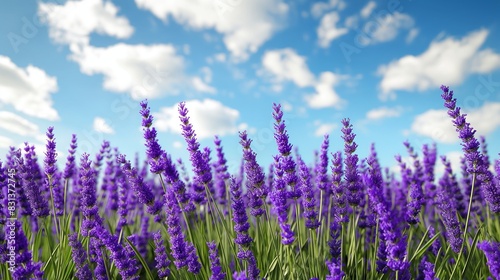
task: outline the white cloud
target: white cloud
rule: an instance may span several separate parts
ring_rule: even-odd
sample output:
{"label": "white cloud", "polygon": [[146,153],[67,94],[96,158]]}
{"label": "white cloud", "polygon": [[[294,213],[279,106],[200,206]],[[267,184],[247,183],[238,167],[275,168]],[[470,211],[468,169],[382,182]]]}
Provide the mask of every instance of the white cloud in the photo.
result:
{"label": "white cloud", "polygon": [[200,78],[198,77],[193,77],[192,80],[192,82],[194,89],[200,92],[211,93],[213,94],[216,93],[216,89],[215,88],[208,85]]}
{"label": "white cloud", "polygon": [[0,128],[4,129],[10,132],[23,136],[35,136],[39,134],[39,129],[37,125],[23,118],[22,117],[11,112],[4,111],[0,111]]}
{"label": "white cloud", "polygon": [[323,16],[321,20],[320,24],[317,29],[318,42],[319,46],[325,48],[329,47],[331,42],[337,38],[343,35],[348,33],[348,28],[342,28],[336,27],[340,19],[338,12],[333,11]]}
{"label": "white cloud", "polygon": [[[447,143],[454,143],[459,142],[459,138],[451,119],[447,114],[447,110],[444,109],[440,110],[429,110],[419,115],[415,118],[411,127],[412,132],[421,135],[429,137],[438,142]],[[480,135],[487,135],[500,127],[500,103],[489,102],[477,109],[464,112],[467,113],[467,120],[476,131],[476,138]]]}
{"label": "white cloud", "polygon": [[371,15],[373,11],[376,7],[376,2],[372,1],[371,1],[365,5],[362,9],[360,13],[363,18],[367,18]]}
{"label": "white cloud", "polygon": [[114,130],[106,121],[106,120],[100,117],[95,117],[93,123],[93,129],[97,132],[103,133],[106,134],[114,134],[115,131]]}
{"label": "white cloud", "polygon": [[344,1],[340,0],[331,0],[327,2],[318,2],[313,4],[311,8],[311,13],[314,17],[318,18],[320,17],[328,11],[333,9],[342,10],[346,7],[346,3]]}
{"label": "white cloud", "polygon": [[488,73],[500,67],[500,54],[494,53],[491,49],[479,50],[484,43],[489,33],[485,28],[471,33],[461,39],[456,39],[449,37],[443,40],[434,40],[426,51],[418,56],[408,55],[390,63],[379,67],[378,74],[382,76],[382,80],[380,84],[382,91],[379,97],[384,100],[393,95],[390,91],[399,90],[417,90],[422,91],[431,88],[438,88],[442,83],[451,86],[460,84],[468,76],[476,73],[483,74]]}
{"label": "white cloud", "polygon": [[315,125],[316,125],[316,129],[314,133],[315,135],[320,137],[325,135],[326,134],[331,134],[334,129],[338,128],[338,125],[333,123],[324,123],[316,122]]}
{"label": "white cloud", "polygon": [[396,117],[400,116],[403,111],[402,107],[389,108],[387,107],[382,107],[380,108],[372,109],[366,113],[366,118],[369,120],[378,120],[386,118]]}
{"label": "white cloud", "polygon": [[51,95],[58,90],[57,79],[46,74],[44,70],[31,65],[24,68],[19,67],[12,62],[9,57],[0,55],[0,103],[10,104],[17,110],[28,115],[49,120],[55,120],[59,119],[58,113],[53,107]]}
{"label": "white cloud", "polygon": [[311,108],[323,108],[330,107],[341,108],[346,102],[339,97],[334,87],[345,77],[328,71],[322,72],[318,78],[311,72],[306,62],[306,58],[297,54],[293,49],[288,48],[284,49],[268,51],[264,54],[262,61],[263,67],[266,74],[270,74],[274,82],[273,89],[281,92],[282,88],[281,82],[290,81],[301,88],[308,87],[314,88],[316,92],[305,96],[305,100]]}
{"label": "white cloud", "polygon": [[77,44],[88,45],[89,41],[89,35],[94,32],[103,35],[107,35],[122,39],[130,37],[134,30],[127,19],[122,16],[118,16],[118,9],[111,1],[95,0],[87,0],[79,1],[71,0],[62,5],[58,5],[54,3],[46,3],[40,2],[38,8],[38,13],[41,18],[41,21],[49,25],[49,35],[54,41],[64,44]]}
{"label": "white cloud", "polygon": [[[216,135],[222,136],[232,134],[236,134],[241,127],[247,127],[246,124],[239,123],[240,112],[235,109],[227,107],[218,101],[211,99],[206,99],[202,100],[191,100],[186,102],[186,106],[189,111],[188,115],[195,131],[199,139],[210,138]],[[155,125],[159,131],[170,131],[180,135],[181,129],[178,112],[178,106],[177,104],[171,107],[162,107],[159,112],[153,114],[155,117]]]}
{"label": "white cloud", "polygon": [[104,81],[103,85],[105,89],[116,92],[129,92],[132,98],[139,100],[146,98],[152,98],[168,94],[176,94],[176,90],[185,80],[184,73],[184,59],[176,53],[175,48],[171,45],[129,45],[121,43],[108,47],[102,48],[86,46],[71,55],[71,59],[78,63],[82,72],[88,75],[100,74],[104,74]]}
{"label": "white cloud", "polygon": [[275,82],[279,83],[285,81],[293,81],[297,86],[301,87],[312,86],[315,82],[315,78],[306,63],[306,58],[297,54],[293,49],[287,48],[285,49],[267,51],[264,55],[262,61],[263,67],[268,73],[272,74],[275,79]]}
{"label": "white cloud", "polygon": [[331,72],[323,72],[320,76],[319,80],[314,87],[316,91],[314,94],[306,95],[305,100],[311,108],[322,108],[333,107],[339,109],[345,105],[346,101],[340,98],[334,87],[336,86],[343,77],[338,75]]}
{"label": "white cloud", "polygon": [[177,149],[181,149],[183,147],[183,143],[179,141],[174,141],[173,143],[173,147]]}
{"label": "white cloud", "polygon": [[155,16],[166,22],[170,16],[178,23],[197,30],[212,29],[223,35],[223,42],[236,61],[246,60],[250,54],[255,53],[263,43],[270,39],[275,32],[283,26],[288,10],[288,5],[281,0],[228,1],[213,0],[174,1],[152,0],[135,0],[137,7],[151,11]]}
{"label": "white cloud", "polygon": [[417,37],[419,33],[419,29],[417,28],[412,28],[408,33],[407,37],[406,38],[406,43],[408,43],[408,44],[412,42],[413,42],[413,40]]}
{"label": "white cloud", "polygon": [[9,148],[9,147],[14,145],[14,144],[13,140],[7,137],[0,135],[0,148],[6,149]]}
{"label": "white cloud", "polygon": [[375,44],[390,41],[394,39],[398,34],[402,30],[408,30],[412,29],[415,23],[412,17],[406,14],[395,12],[384,17],[378,18],[377,21],[372,21],[369,23],[377,23],[372,31],[367,34],[369,37],[371,39],[366,42],[369,44]]}

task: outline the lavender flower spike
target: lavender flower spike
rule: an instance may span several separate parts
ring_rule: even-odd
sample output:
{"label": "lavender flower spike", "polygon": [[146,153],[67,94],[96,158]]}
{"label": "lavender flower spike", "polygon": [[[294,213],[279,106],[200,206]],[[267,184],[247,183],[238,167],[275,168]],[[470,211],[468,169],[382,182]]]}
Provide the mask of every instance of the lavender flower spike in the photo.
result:
{"label": "lavender flower spike", "polygon": [[34,146],[30,146],[25,142],[25,163],[22,169],[23,177],[23,188],[27,198],[28,198],[32,211],[33,216],[38,217],[45,217],[49,215],[49,209],[48,202],[45,198],[45,192],[41,188],[39,180],[39,167],[36,161],[36,155],[34,150]]}
{"label": "lavender flower spike", "polygon": [[247,178],[246,184],[248,192],[249,204],[251,208],[250,212],[253,216],[258,217],[265,213],[265,211],[262,207],[264,203],[264,199],[267,195],[264,184],[265,178],[262,167],[256,162],[256,155],[250,147],[252,140],[248,138],[246,131],[242,131],[244,132],[240,132],[240,143],[243,148],[243,158],[245,161],[245,170]]}
{"label": "lavender flower spike", "polygon": [[487,262],[489,269],[495,279],[500,279],[500,243],[496,242],[484,241],[478,243],[477,247],[481,250],[483,251],[486,256]]}
{"label": "lavender flower spike", "polygon": [[144,100],[140,103],[141,107],[140,113],[142,116],[142,124],[144,135],[146,150],[151,172],[157,174],[161,173],[163,170],[163,165],[161,161],[161,156],[163,152],[160,146],[156,137],[157,136],[157,132],[155,128],[151,128],[153,121],[153,117],[150,113],[150,109],[148,106],[147,100]]}
{"label": "lavender flower spike", "polygon": [[102,221],[98,214],[98,208],[96,202],[97,201],[96,194],[96,173],[95,169],[91,168],[91,162],[88,154],[84,153],[81,158],[81,162],[80,179],[82,187],[81,192],[81,202],[80,206],[84,217],[81,228],[81,232],[83,236],[88,236],[90,230],[95,228],[97,225],[101,225]]}
{"label": "lavender flower spike", "polygon": [[361,200],[362,192],[361,194],[362,189],[360,183],[360,177],[358,171],[358,156],[354,154],[356,150],[358,145],[354,141],[356,134],[352,133],[352,126],[349,119],[343,119],[342,122],[343,126],[342,130],[343,134],[342,138],[344,141],[344,152],[346,156],[344,162],[346,167],[345,170],[345,179],[347,191],[347,200],[351,206],[355,206],[360,204]]}
{"label": "lavender flower spike", "polygon": [[75,262],[76,271],[75,275],[78,279],[83,280],[92,279],[92,274],[88,265],[87,261],[87,254],[82,245],[78,239],[78,233],[73,233],[68,236],[69,244],[72,248],[72,257],[74,264]]}
{"label": "lavender flower spike", "polygon": [[237,181],[234,177],[231,177],[230,182],[230,187],[233,213],[234,229],[237,235],[235,239],[235,243],[244,248],[246,248],[250,245],[253,240],[248,234],[250,226],[246,212],[246,208],[242,196],[241,185],[241,181]]}
{"label": "lavender flower spike", "polygon": [[171,272],[170,271],[169,267],[170,263],[162,237],[160,231],[153,233],[153,237],[155,245],[155,251],[154,249],[155,255],[156,267],[158,271],[158,275],[160,278],[164,278],[169,276]]}
{"label": "lavender flower spike", "polygon": [[316,204],[316,200],[314,196],[314,192],[311,181],[311,177],[309,169],[303,160],[299,156],[298,160],[299,168],[299,174],[301,190],[302,194],[303,194],[302,203],[304,209],[304,216],[306,219],[305,226],[309,229],[315,229],[319,227],[320,223],[318,220],[318,213],[315,208]]}
{"label": "lavender flower spike", "polygon": [[206,204],[206,196],[205,187],[210,190],[213,184],[211,170],[209,162],[207,162],[199,148],[200,145],[197,139],[192,125],[189,120],[188,114],[188,110],[186,107],[184,102],[181,102],[178,109],[179,113],[179,118],[181,122],[182,132],[188,147],[187,148],[190,154],[190,159],[193,165],[194,179],[194,187],[195,193],[192,194],[195,202],[202,205]]}
{"label": "lavender flower spike", "polygon": [[463,149],[468,166],[468,173],[477,173],[477,178],[480,183],[483,196],[492,211],[496,213],[500,212],[500,189],[495,184],[492,173],[488,171],[489,166],[487,166],[486,161],[478,149],[480,145],[479,142],[474,135],[476,131],[470,125],[466,120],[466,115],[460,113],[460,107],[456,107],[456,100],[453,96],[453,91],[450,91],[449,88],[443,85],[440,89],[443,91],[442,98],[445,100],[444,105],[448,110],[448,114],[453,120],[452,122],[455,126],[461,140]]}
{"label": "lavender flower spike", "polygon": [[212,271],[212,275],[210,276],[209,280],[224,280],[226,273],[223,272],[220,262],[220,258],[219,258],[218,254],[217,246],[215,242],[207,242],[207,245],[209,249],[210,269]]}

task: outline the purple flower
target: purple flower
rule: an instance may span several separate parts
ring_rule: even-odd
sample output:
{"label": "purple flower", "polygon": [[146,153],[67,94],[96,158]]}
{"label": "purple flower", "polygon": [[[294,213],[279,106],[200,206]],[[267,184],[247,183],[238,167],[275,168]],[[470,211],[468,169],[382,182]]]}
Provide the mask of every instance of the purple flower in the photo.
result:
{"label": "purple flower", "polygon": [[168,258],[168,257],[164,243],[160,231],[153,233],[153,237],[155,245],[154,256],[155,254],[156,267],[158,271],[158,275],[160,278],[164,278],[169,276],[171,272],[170,271],[169,267],[171,262]]}
{"label": "purple flower", "polygon": [[30,204],[33,216],[38,217],[45,217],[49,215],[49,204],[44,191],[41,187],[41,181],[40,183],[41,176],[39,171],[39,167],[36,161],[36,155],[34,150],[34,146],[30,146],[25,142],[25,160],[24,165],[22,169],[23,177],[23,188],[27,198]]}
{"label": "purple flower", "polygon": [[188,256],[186,260],[187,262],[188,271],[194,274],[198,274],[199,273],[201,269],[201,265],[196,249],[192,243],[188,242],[186,242],[186,249],[188,253]]}
{"label": "purple flower", "polygon": [[275,131],[274,135],[278,148],[280,155],[280,159],[284,173],[284,178],[286,185],[290,187],[289,198],[296,199],[301,198],[300,189],[297,188],[297,183],[298,179],[296,173],[296,165],[292,158],[291,153],[292,146],[289,142],[289,137],[286,128],[285,122],[282,118],[283,116],[283,112],[281,109],[281,105],[277,104],[273,104],[273,117],[275,121],[274,127]]}
{"label": "purple flower", "polygon": [[349,212],[349,207],[347,203],[346,195],[344,190],[344,186],[341,181],[343,175],[342,156],[341,152],[337,152],[332,154],[332,168],[331,166],[332,173],[332,177],[331,186],[333,195],[333,199],[336,209],[334,215],[336,222],[341,223],[346,223],[349,221],[348,210]]}
{"label": "purple flower", "polygon": [[246,213],[246,209],[245,204],[242,198],[241,181],[237,180],[232,176],[230,179],[230,188],[232,204],[233,213],[234,229],[236,233],[235,243],[244,248],[246,248],[250,245],[253,240],[248,234],[248,232],[250,225],[248,222],[248,217]]}
{"label": "purple flower", "polygon": [[163,170],[163,164],[161,161],[161,157],[164,152],[158,142],[157,137],[157,132],[155,128],[151,128],[153,121],[153,117],[150,113],[150,109],[148,106],[147,100],[144,100],[140,103],[141,107],[140,113],[142,116],[142,124],[144,135],[146,149],[146,153],[148,158],[151,173],[160,174]]}
{"label": "purple flower", "polygon": [[315,229],[319,227],[320,223],[318,220],[318,213],[315,208],[316,206],[316,200],[314,196],[314,191],[311,182],[311,177],[309,169],[303,160],[299,156],[298,160],[299,167],[299,180],[301,188],[301,193],[303,194],[302,201],[302,205],[304,209],[304,216],[306,219],[305,226],[310,229]]}
{"label": "purple flower", "polygon": [[161,161],[163,161],[165,165],[164,170],[164,174],[167,180],[167,182],[171,184],[178,201],[180,203],[183,212],[190,212],[195,210],[195,206],[191,198],[191,195],[187,192],[185,183],[179,178],[179,174],[174,163],[172,161],[171,157],[165,153],[161,156],[165,158]]}
{"label": "purple flower", "polygon": [[288,208],[287,199],[288,197],[286,189],[286,183],[283,177],[284,170],[281,162],[280,161],[280,156],[275,156],[275,163],[274,165],[275,173],[273,191],[271,194],[271,200],[273,204],[273,208],[275,212],[278,216],[278,220],[281,230],[282,244],[289,245],[293,243],[295,239],[293,231],[292,232],[291,227],[288,223]]}
{"label": "purple flower", "polygon": [[[411,145],[407,141],[403,143],[406,147],[410,156],[413,160],[415,170],[414,168],[413,176],[409,178],[409,192],[411,200],[408,204],[406,213],[405,217],[406,221],[410,224],[415,224],[419,222],[418,216],[420,212],[422,207],[425,203],[424,194],[422,188],[423,184],[424,172],[423,168],[420,163],[418,156]],[[408,176],[411,174],[411,170],[408,168],[403,168],[404,164],[400,161],[402,172],[406,172]]]}
{"label": "purple flower", "polygon": [[461,224],[457,217],[456,201],[449,198],[453,198],[453,193],[450,184],[451,184],[450,175],[446,170],[439,182],[441,187],[438,191],[437,196],[437,206],[439,210],[444,224],[446,229],[446,236],[449,243],[453,251],[457,254],[460,250],[463,242]]}
{"label": "purple flower", "polygon": [[406,271],[410,264],[405,260],[406,252],[406,239],[397,226],[396,217],[390,210],[390,206],[383,196],[383,183],[378,163],[374,157],[370,156],[367,161],[368,166],[369,165],[367,181],[368,194],[371,201],[375,207],[379,222],[380,232],[385,243],[387,260],[387,266],[394,271]]}
{"label": "purple flower", "polygon": [[466,120],[466,115],[460,113],[460,107],[456,107],[456,100],[453,96],[453,91],[450,91],[449,88],[443,85],[440,89],[443,91],[442,98],[445,100],[444,105],[448,110],[448,115],[452,118],[452,122],[456,128],[459,135],[458,136],[461,140],[465,158],[468,164],[468,172],[470,173],[477,174],[478,183],[481,187],[484,199],[486,200],[493,212],[500,212],[500,188],[496,188],[491,172],[488,172],[488,167],[483,155],[479,151],[479,142],[474,135],[476,131],[471,126]]}
{"label": "purple flower", "polygon": [[178,110],[180,115],[179,117],[181,122],[182,134],[184,137],[187,144],[187,149],[190,154],[190,159],[193,167],[193,171],[195,175],[193,184],[195,192],[193,198],[195,202],[202,205],[206,203],[206,199],[205,186],[208,190],[212,189],[212,183],[213,185],[211,170],[209,163],[203,155],[199,148],[200,145],[197,139],[192,125],[189,121],[188,112],[184,102],[180,102]]}
{"label": "purple flower", "polygon": [[214,143],[216,147],[217,161],[213,164],[215,171],[215,178],[214,182],[216,186],[216,196],[218,200],[221,205],[227,205],[227,194],[226,185],[227,181],[230,177],[229,173],[227,170],[226,160],[221,143],[221,140],[215,135]]}
{"label": "purple flower", "polygon": [[189,256],[187,249],[187,244],[185,240],[184,234],[182,231],[180,220],[181,210],[178,204],[175,194],[172,189],[167,189],[167,191],[165,194],[165,198],[166,218],[167,230],[169,234],[171,253],[174,259],[175,266],[179,269],[187,265],[187,259]]}
{"label": "purple flower", "polygon": [[256,158],[256,154],[250,147],[252,140],[248,138],[246,131],[242,131],[244,132],[240,132],[240,143],[243,148],[243,158],[245,161],[244,167],[247,178],[246,183],[248,194],[250,210],[251,215],[258,217],[265,213],[265,211],[262,207],[264,203],[264,200],[267,195],[264,184],[265,178],[262,167],[257,163]]}
{"label": "purple flower", "polygon": [[343,119],[342,122],[343,126],[342,130],[343,134],[342,138],[344,141],[344,152],[346,157],[344,161],[346,167],[344,176],[345,180],[345,186],[347,190],[347,200],[350,205],[354,206],[359,205],[361,200],[362,194],[362,189],[360,183],[360,177],[358,171],[358,157],[355,153],[358,145],[354,141],[356,134],[352,133],[352,126],[349,119]]}
{"label": "purple flower", "polygon": [[124,280],[127,279],[131,280],[140,279],[136,275],[139,269],[138,263],[135,258],[130,258],[130,254],[128,253],[126,248],[121,245],[118,241],[118,237],[112,234],[107,230],[101,226],[97,226],[95,229],[95,237],[99,238],[104,246],[106,247],[110,254],[110,258],[114,263],[120,274]]}
{"label": "purple flower", "polygon": [[72,258],[75,265],[76,270],[75,275],[80,280],[92,279],[92,274],[88,265],[87,260],[87,254],[82,245],[78,239],[78,233],[73,233],[68,236],[69,244],[72,248]]}
{"label": "purple flower", "polygon": [[223,280],[225,277],[226,273],[224,273],[221,266],[216,243],[213,241],[211,242],[207,242],[207,244],[209,251],[210,269],[212,273],[209,279],[210,280]]}
{"label": "purple flower", "polygon": [[484,252],[485,255],[487,260],[487,264],[489,267],[489,269],[494,278],[499,279],[500,279],[500,243],[496,242],[488,241],[483,241],[478,243],[477,247]]}
{"label": "purple flower", "polygon": [[96,204],[96,172],[91,166],[91,162],[87,153],[84,153],[81,158],[80,169],[80,180],[82,188],[81,191],[81,196],[80,209],[84,217],[81,228],[81,232],[83,236],[88,236],[90,230],[94,228],[98,225],[102,225],[102,221],[98,214],[98,208]]}
{"label": "purple flower", "polygon": [[328,191],[329,183],[327,174],[328,170],[327,171],[328,165],[328,154],[329,140],[329,136],[326,134],[324,138],[323,142],[321,146],[321,152],[319,155],[319,161],[317,165],[315,167],[316,180],[316,184],[320,190],[324,191]]}
{"label": "purple flower", "polygon": [[327,266],[329,271],[329,275],[326,276],[326,280],[342,280],[345,274],[342,270],[342,268],[340,264],[340,262],[332,261],[327,260],[326,263]]}
{"label": "purple flower", "polygon": [[6,230],[8,235],[11,236],[13,235],[15,239],[13,244],[16,255],[14,256],[15,260],[14,261],[16,265],[14,271],[12,275],[14,279],[43,279],[42,263],[40,262],[34,263],[32,259],[32,254],[29,249],[28,241],[24,232],[22,228],[22,224],[18,220],[12,221],[12,220],[7,222]]}
{"label": "purple flower", "polygon": [[49,179],[50,181],[52,177],[53,177],[57,170],[56,161],[57,154],[56,151],[56,145],[54,136],[53,131],[53,127],[49,127],[46,134],[47,138],[46,151],[44,163],[45,163],[45,173]]}
{"label": "purple flower", "polygon": [[66,163],[65,168],[63,174],[63,178],[67,180],[71,178],[74,174],[76,170],[75,161],[75,154],[77,146],[77,138],[75,134],[73,134],[71,140],[70,149],[68,150],[68,154]]}
{"label": "purple flower", "polygon": [[117,162],[121,164],[123,172],[127,177],[132,189],[137,196],[139,201],[147,206],[148,213],[154,215],[160,212],[162,207],[161,202],[157,200],[155,202],[155,198],[150,186],[144,182],[143,178],[139,175],[136,168],[132,168],[130,162],[126,160],[125,155],[118,156]]}
{"label": "purple flower", "polygon": [[435,275],[434,269],[434,265],[430,262],[426,260],[428,259],[424,256],[421,261],[419,265],[419,275],[417,278],[417,280],[439,280]]}

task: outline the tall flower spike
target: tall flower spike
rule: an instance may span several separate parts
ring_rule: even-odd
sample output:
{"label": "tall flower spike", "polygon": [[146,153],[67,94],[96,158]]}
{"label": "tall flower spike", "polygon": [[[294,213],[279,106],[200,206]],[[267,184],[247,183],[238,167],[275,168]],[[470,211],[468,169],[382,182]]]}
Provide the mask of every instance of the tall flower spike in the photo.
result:
{"label": "tall flower spike", "polygon": [[[215,135],[214,143],[216,147],[217,160],[214,164],[215,174],[215,178],[214,182],[216,186],[216,196],[220,204],[225,206],[227,203],[227,195],[226,184],[230,176],[227,170],[227,164],[221,143],[221,140]],[[227,210],[227,208],[224,209]]]}
{"label": "tall flower spike", "polygon": [[425,202],[424,194],[422,188],[424,181],[424,171],[417,154],[412,147],[409,142],[405,141],[404,144],[407,149],[410,156],[413,160],[414,168],[413,176],[410,179],[409,191],[411,200],[407,206],[406,216],[406,221],[410,224],[415,224],[419,222],[418,216]]}
{"label": "tall flower spike", "polygon": [[286,183],[283,176],[284,172],[282,164],[280,161],[280,156],[274,156],[275,161],[274,165],[275,173],[273,191],[271,194],[271,201],[272,201],[274,210],[278,217],[278,221],[281,229],[282,244],[289,245],[293,243],[295,239],[294,237],[294,233],[291,228],[290,224],[288,224],[288,208],[287,199],[288,197],[286,189]]}
{"label": "tall flower spike", "polygon": [[311,177],[309,169],[303,160],[299,156],[298,160],[299,167],[299,180],[301,188],[301,191],[303,195],[302,200],[302,205],[305,210],[304,212],[304,216],[306,219],[305,224],[306,228],[315,229],[319,227],[320,223],[318,220],[318,213],[315,208],[316,206],[316,200],[314,196],[314,191],[312,186]]}
{"label": "tall flower spike", "polygon": [[461,224],[457,217],[457,213],[456,206],[453,200],[449,198],[452,196],[449,176],[452,176],[446,172],[445,173],[439,182],[441,187],[438,191],[437,198],[437,206],[440,211],[441,217],[446,229],[446,236],[449,243],[452,249],[457,254],[460,250],[463,242]]}
{"label": "tall flower spike", "polygon": [[171,253],[174,259],[174,263],[178,270],[180,269],[188,264],[187,260],[189,256],[187,249],[187,244],[185,240],[184,234],[182,230],[180,219],[181,210],[177,201],[174,191],[170,187],[165,194],[166,222],[167,226],[167,230],[169,234],[170,242]]}
{"label": "tall flower spike", "polygon": [[141,107],[140,113],[142,117],[142,124],[144,135],[146,150],[147,155],[151,173],[160,174],[163,170],[163,164],[161,161],[161,157],[164,152],[158,142],[157,137],[157,132],[155,128],[151,127],[153,122],[153,117],[150,113],[150,109],[148,106],[147,100],[144,100],[140,103]]}
{"label": "tall flower spike", "polygon": [[297,184],[298,179],[296,173],[296,165],[291,155],[292,146],[289,142],[289,137],[286,128],[285,121],[281,118],[283,118],[283,112],[281,109],[281,105],[273,103],[273,117],[275,121],[274,128],[275,130],[274,137],[276,141],[280,155],[280,159],[284,173],[284,178],[286,185],[290,187],[289,198],[296,199],[300,198],[301,194]]}
{"label": "tall flower spike", "polygon": [[345,165],[345,182],[347,191],[347,200],[350,205],[355,206],[360,204],[362,193],[362,189],[360,183],[360,179],[358,171],[358,157],[355,153],[358,145],[354,142],[356,134],[352,132],[353,129],[349,119],[343,119],[342,122],[343,126],[342,130],[343,134],[342,138],[344,141],[344,152],[346,157],[344,161]]}
{"label": "tall flower spike", "polygon": [[165,246],[160,231],[153,233],[153,237],[155,246],[155,251],[154,249],[155,255],[156,266],[158,273],[158,277],[163,278],[168,277],[171,273],[169,268],[170,264]]}
{"label": "tall flower spike", "polygon": [[82,245],[78,239],[78,233],[73,233],[68,236],[69,244],[72,249],[72,258],[76,268],[75,276],[79,279],[82,280],[92,279],[92,274],[88,265],[87,260],[87,254]]}
{"label": "tall flower spike", "polygon": [[483,241],[478,243],[477,247],[481,250],[482,250],[486,257],[488,266],[491,273],[495,279],[500,279],[500,243],[496,242],[488,241]]}
{"label": "tall flower spike", "polygon": [[84,153],[81,158],[80,169],[80,180],[82,188],[81,191],[81,202],[80,207],[84,217],[81,228],[81,232],[83,236],[89,236],[89,231],[93,229],[97,226],[102,224],[102,221],[98,214],[98,208],[96,203],[97,199],[96,194],[96,172],[91,166],[91,162],[87,153]]}
{"label": "tall flower spike", "polygon": [[236,233],[235,243],[242,247],[246,248],[250,245],[253,240],[248,234],[248,232],[250,225],[248,222],[248,217],[246,213],[246,208],[242,196],[241,185],[241,181],[237,181],[234,177],[230,177],[230,188],[232,204],[233,213],[234,229]]}
{"label": "tall flower spike", "polygon": [[214,241],[210,242],[207,242],[207,244],[209,251],[210,269],[212,273],[209,279],[210,280],[224,280],[226,273],[223,272],[220,262],[219,254],[216,243]]}
{"label": "tall flower spike", "polygon": [[23,170],[23,188],[27,198],[29,200],[32,211],[32,215],[36,217],[45,217],[49,215],[49,206],[43,189],[41,188],[38,165],[36,161],[36,155],[34,151],[34,146],[30,147],[26,142],[25,145],[25,160]]}
{"label": "tall flower spike", "polygon": [[195,175],[193,184],[195,192],[192,197],[196,203],[203,205],[207,202],[206,197],[205,187],[210,190],[213,184],[211,170],[209,163],[204,158],[202,153],[199,148],[200,145],[197,139],[192,125],[189,120],[188,114],[188,110],[186,107],[184,102],[180,102],[178,108],[180,121],[181,121],[182,134],[184,137],[187,144],[187,149],[190,154],[190,159],[193,166],[193,171]]}
{"label": "tall flower spike", "polygon": [[456,100],[453,96],[453,91],[450,91],[449,88],[443,85],[441,89],[443,92],[441,97],[445,100],[444,105],[448,110],[448,115],[452,118],[452,122],[456,128],[459,135],[458,136],[462,141],[463,151],[468,164],[468,172],[477,174],[477,178],[480,183],[483,196],[493,212],[500,212],[500,188],[496,188],[491,172],[488,172],[488,166],[486,166],[485,161],[479,150],[479,142],[474,135],[476,131],[471,126],[466,120],[466,114],[461,114],[460,107],[456,107]]}
{"label": "tall flower spike", "polygon": [[183,212],[190,212],[196,209],[191,197],[187,190],[184,181],[180,179],[179,174],[174,163],[173,162],[170,155],[165,153],[161,156],[165,158],[161,161],[165,164],[164,170],[164,174],[166,178],[167,182],[171,184],[178,201],[180,204]]}
{"label": "tall flower spike", "polygon": [[341,180],[343,175],[342,157],[342,153],[339,151],[332,154],[332,168],[331,166],[332,174],[332,181],[331,185],[333,196],[333,201],[336,206],[336,210],[334,215],[336,222],[341,223],[346,223],[349,221],[348,210],[349,210],[347,202],[345,190]]}
{"label": "tall flower spike", "polygon": [[315,168],[316,177],[316,184],[320,190],[324,191],[328,190],[329,185],[327,173],[328,172],[327,167],[328,169],[328,157],[329,137],[327,133],[326,135],[325,133],[323,142],[321,146],[321,152],[319,155],[319,161]]}
{"label": "tall flower spike", "polygon": [[264,200],[267,195],[264,184],[265,182],[265,178],[262,167],[257,163],[256,158],[256,154],[250,147],[252,140],[248,138],[246,131],[242,131],[244,132],[240,132],[240,143],[243,148],[243,158],[245,161],[244,165],[245,171],[247,178],[246,183],[249,201],[250,211],[251,215],[258,217],[265,213],[265,211],[262,207],[264,203]]}
{"label": "tall flower spike", "polygon": [[146,205],[149,213],[154,215],[159,213],[162,207],[161,202],[155,199],[154,195],[150,187],[145,183],[143,179],[138,173],[135,167],[133,169],[131,166],[131,162],[127,161],[124,155],[120,155],[117,160],[121,165],[123,172],[127,177],[132,189],[137,196],[140,202]]}

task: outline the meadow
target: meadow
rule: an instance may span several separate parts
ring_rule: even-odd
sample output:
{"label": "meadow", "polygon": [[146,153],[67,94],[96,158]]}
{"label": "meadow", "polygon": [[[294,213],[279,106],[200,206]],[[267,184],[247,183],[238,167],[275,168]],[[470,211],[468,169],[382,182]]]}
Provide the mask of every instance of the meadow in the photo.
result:
{"label": "meadow", "polygon": [[[400,170],[397,174],[379,164],[375,142],[367,158],[358,158],[355,129],[348,118],[342,120],[342,135],[325,135],[313,162],[306,163],[289,140],[285,116],[279,104],[270,105],[269,117],[274,119],[276,154],[270,167],[259,164],[248,133],[240,131],[241,167],[236,174],[229,174],[221,139],[214,137],[214,149],[200,146],[185,103],[178,106],[180,124],[190,159],[174,159],[161,145],[147,101],[143,101],[136,120],[141,117],[146,155],[134,156],[121,154],[119,148],[104,140],[100,151],[95,156],[84,153],[78,159],[78,137],[73,135],[66,162],[57,162],[56,127],[47,128],[46,150],[37,150],[27,142],[22,150],[12,147],[0,164],[0,260],[0,279],[336,279],[500,279],[500,159],[489,158],[486,139],[478,136],[456,104],[452,91],[442,85],[442,98],[463,149],[462,170],[452,170],[450,161],[439,153],[432,143],[417,147],[405,141],[411,165],[396,155]],[[329,146],[330,137],[342,137],[345,149],[333,152]],[[441,161],[445,167],[443,174],[435,174],[436,161]]]}

